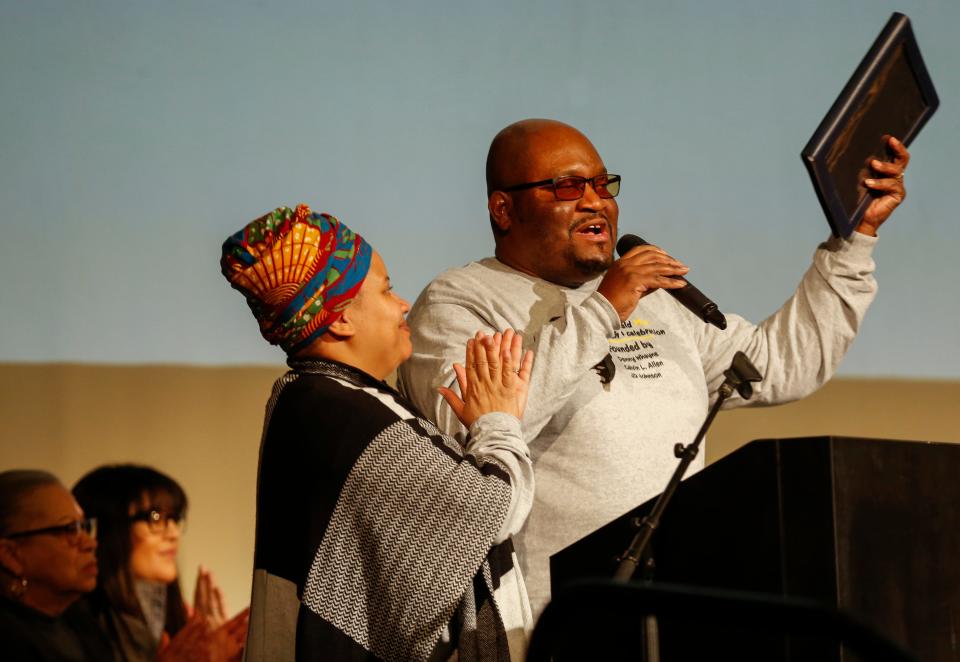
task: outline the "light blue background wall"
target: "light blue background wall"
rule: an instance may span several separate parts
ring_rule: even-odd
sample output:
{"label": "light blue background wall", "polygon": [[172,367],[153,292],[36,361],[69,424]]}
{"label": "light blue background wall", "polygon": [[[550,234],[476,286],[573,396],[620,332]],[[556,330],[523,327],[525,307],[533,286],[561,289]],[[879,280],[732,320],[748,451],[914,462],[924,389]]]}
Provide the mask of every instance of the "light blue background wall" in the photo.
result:
{"label": "light blue background wall", "polygon": [[788,296],[828,230],[798,153],[893,9],[909,14],[943,105],[913,146],[908,200],[883,230],[877,254],[881,292],[842,371],[846,374],[960,378],[957,184],[960,3],[954,2],[428,2],[15,2],[0,0],[0,199],[3,208],[0,248],[0,361],[252,363],[281,361],[281,353],[262,342],[245,304],[218,274],[219,245],[227,235],[276,205],[302,202],[339,215],[382,251],[400,293],[412,299],[435,273],[493,251],[485,210],[483,163],[489,141],[499,128],[521,117],[548,116],[574,124],[590,135],[611,170],[624,175],[620,231],[640,233],[694,266],[690,277],[726,309],[759,321]]}

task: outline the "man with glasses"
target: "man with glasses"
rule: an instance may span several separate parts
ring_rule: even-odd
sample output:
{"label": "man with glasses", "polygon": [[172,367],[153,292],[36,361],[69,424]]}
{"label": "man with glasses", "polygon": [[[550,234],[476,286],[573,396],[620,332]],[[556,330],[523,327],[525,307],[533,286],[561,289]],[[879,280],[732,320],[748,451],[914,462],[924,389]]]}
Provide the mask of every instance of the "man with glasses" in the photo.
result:
{"label": "man with glasses", "polygon": [[[495,240],[495,256],[443,273],[426,288],[408,316],[415,353],[399,370],[401,390],[446,433],[460,432],[459,422],[442,405],[436,388],[455,385],[452,363],[460,358],[463,341],[479,330],[490,332],[508,327],[523,331],[524,345],[537,353],[523,428],[534,461],[536,484],[534,504],[523,531],[515,539],[532,605],[537,613],[549,599],[549,556],[661,491],[676,466],[673,444],[693,440],[735,351],[744,350],[765,377],[751,403],[773,404],[803,397],[828,380],[851,342],[876,291],[871,255],[877,229],[905,196],[902,175],[910,156],[898,140],[888,140],[896,157],[891,164],[872,163],[877,177],[864,183],[878,194],[851,240],[832,239],[821,246],[792,299],[758,327],[732,314],[724,331],[703,323],[661,290],[679,288],[687,267],[655,246],[638,246],[616,261],[612,255],[617,238],[619,175],[609,173],[591,141],[573,127],[551,120],[523,120],[502,130],[491,143],[486,170],[489,214]],[[703,467],[702,453],[692,469]],[[727,405],[745,404],[736,396]]]}

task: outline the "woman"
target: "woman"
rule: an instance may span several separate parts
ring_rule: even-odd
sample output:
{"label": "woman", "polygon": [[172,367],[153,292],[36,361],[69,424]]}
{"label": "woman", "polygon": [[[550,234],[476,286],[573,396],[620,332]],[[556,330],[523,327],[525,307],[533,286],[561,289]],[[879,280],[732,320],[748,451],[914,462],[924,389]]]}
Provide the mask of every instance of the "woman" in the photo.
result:
{"label": "woman", "polygon": [[70,493],[55,476],[43,471],[15,470],[0,473],[0,611],[0,658],[19,660],[113,660],[109,644],[101,634],[93,618],[76,603],[81,596],[95,589],[97,578],[95,520],[86,517]]}
{"label": "woman", "polygon": [[444,435],[383,380],[413,351],[404,317],[410,306],[393,292],[383,259],[366,242],[337,219],[300,205],[296,210],[282,207],[250,223],[224,243],[221,265],[225,276],[247,299],[265,338],[286,350],[291,371],[278,380],[268,406],[259,466],[254,581],[247,660],[449,660],[521,660],[531,616],[510,537],[521,527],[532,502],[533,470],[519,427],[533,357],[522,355],[520,338],[510,330],[492,337],[479,335],[467,344],[465,366],[457,367],[460,395],[446,387],[443,393],[471,434],[462,442]]}
{"label": "woman", "polygon": [[245,634],[245,613],[226,624],[222,596],[208,573],[201,566],[195,603],[196,618],[191,619],[181,594],[176,560],[187,508],[187,497],[178,483],[171,478],[149,467],[128,464],[103,466],[90,472],[75,485],[73,494],[86,511],[98,518],[98,556],[100,581],[89,601],[121,660],[134,661],[161,659],[178,659],[188,653],[198,659],[214,656],[220,659],[231,659],[239,654]]}

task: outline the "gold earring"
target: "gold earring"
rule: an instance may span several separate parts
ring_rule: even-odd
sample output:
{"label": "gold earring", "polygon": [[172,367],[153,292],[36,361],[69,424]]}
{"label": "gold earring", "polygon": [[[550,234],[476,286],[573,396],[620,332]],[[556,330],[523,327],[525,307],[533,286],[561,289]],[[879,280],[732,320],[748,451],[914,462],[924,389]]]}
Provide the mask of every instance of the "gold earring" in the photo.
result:
{"label": "gold earring", "polygon": [[28,585],[28,581],[26,577],[14,577],[9,586],[9,592],[14,599],[19,599],[25,594]]}

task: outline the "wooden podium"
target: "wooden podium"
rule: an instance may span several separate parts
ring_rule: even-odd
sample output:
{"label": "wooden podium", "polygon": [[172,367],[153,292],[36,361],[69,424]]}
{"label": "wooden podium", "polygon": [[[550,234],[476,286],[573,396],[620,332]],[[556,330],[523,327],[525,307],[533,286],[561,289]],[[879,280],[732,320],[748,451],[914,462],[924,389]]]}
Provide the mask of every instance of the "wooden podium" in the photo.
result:
{"label": "wooden podium", "polygon": [[[810,599],[848,613],[926,661],[957,661],[960,649],[960,444],[908,442],[832,437],[754,441],[684,481],[665,513],[653,540],[654,582]],[[660,619],[661,662],[698,659],[779,660],[855,660],[836,640],[814,636],[792,636],[753,627],[750,622],[734,627]],[[634,532],[630,521],[650,510],[651,500],[551,557],[551,574],[554,597],[572,580],[593,577],[611,577]],[[581,632],[584,639],[622,636],[608,631],[604,633]],[[584,605],[584,609],[603,609],[603,605]],[[635,615],[638,631],[643,614]]]}

